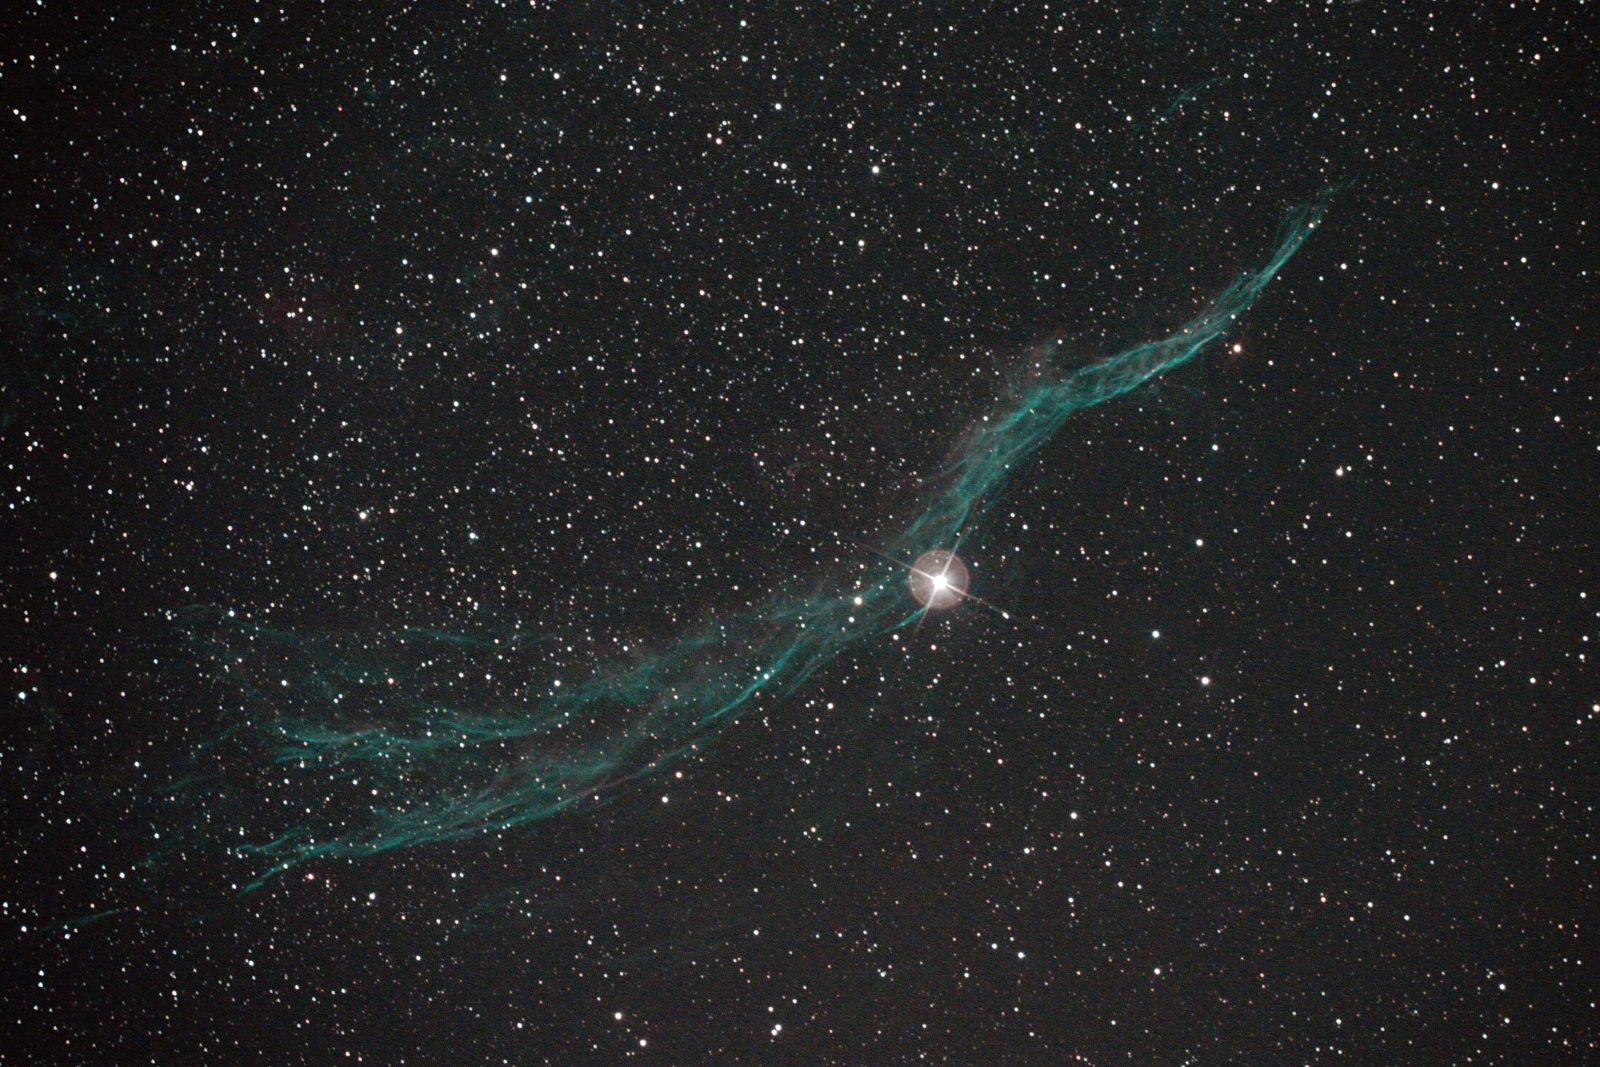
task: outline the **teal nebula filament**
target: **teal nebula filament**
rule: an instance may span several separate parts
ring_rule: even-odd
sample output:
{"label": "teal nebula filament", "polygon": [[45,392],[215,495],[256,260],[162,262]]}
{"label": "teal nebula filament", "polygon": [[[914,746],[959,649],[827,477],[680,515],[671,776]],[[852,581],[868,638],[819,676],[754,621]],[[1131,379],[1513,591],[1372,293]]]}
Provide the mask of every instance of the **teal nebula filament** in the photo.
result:
{"label": "teal nebula filament", "polygon": [[[902,575],[892,571],[867,584],[833,586],[806,597],[775,597],[745,612],[728,615],[631,664],[602,666],[589,677],[489,711],[465,712],[393,684],[380,657],[211,613],[191,620],[221,665],[237,663],[242,649],[284,656],[300,686],[290,697],[256,688],[269,712],[247,714],[200,752],[200,762],[224,745],[246,744],[250,752],[306,779],[304,787],[330,799],[276,838],[233,847],[260,866],[252,890],[277,874],[322,857],[357,857],[537,823],[618,786],[650,777],[694,750],[761,698],[783,698],[849,647],[912,623],[921,612],[908,613]],[[1053,438],[1072,414],[1114,399],[1197,357],[1248,309],[1319,224],[1328,196],[1288,214],[1273,253],[1259,268],[1243,273],[1176,332],[1039,383],[984,421],[963,445],[938,491],[886,549],[900,558],[913,558],[928,548],[958,545],[1024,462]],[[529,643],[519,637],[473,637],[409,629],[398,641],[427,641],[469,652]],[[372,709],[356,715],[350,706],[363,703]],[[250,681],[230,672],[250,693]]]}

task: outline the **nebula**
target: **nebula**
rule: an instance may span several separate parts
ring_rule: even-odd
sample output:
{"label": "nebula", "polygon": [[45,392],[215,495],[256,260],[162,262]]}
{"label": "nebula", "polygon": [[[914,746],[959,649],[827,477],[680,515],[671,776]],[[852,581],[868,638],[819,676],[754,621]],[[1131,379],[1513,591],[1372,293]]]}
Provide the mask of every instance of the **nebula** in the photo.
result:
{"label": "nebula", "polygon": [[[223,682],[244,695],[239,708],[196,750],[179,792],[221,788],[244,767],[267,767],[305,798],[293,823],[266,839],[229,844],[259,872],[247,888],[320,857],[354,857],[533,824],[658,773],[707,743],[760,699],[781,699],[846,650],[914,622],[924,611],[909,601],[900,570],[886,566],[872,579],[819,577],[819,591],[804,597],[775,594],[750,610],[722,616],[639,659],[595,666],[586,679],[526,687],[536,695],[507,706],[462,708],[396,674],[379,639],[303,635],[261,626],[221,609],[195,609],[182,621]],[[1034,453],[1056,436],[1073,413],[1104,403],[1198,357],[1246,311],[1317,227],[1328,202],[1325,196],[1288,214],[1273,250],[1261,265],[1240,275],[1176,330],[1077,368],[1047,376],[979,422],[920,511],[884,547],[885,556],[910,560],[937,549],[943,563]],[[526,644],[526,635],[503,635],[469,643],[410,630],[390,642],[450,644],[461,654]],[[959,597],[929,580],[914,600],[933,609]],[[248,663],[272,659],[274,683],[252,680]]]}

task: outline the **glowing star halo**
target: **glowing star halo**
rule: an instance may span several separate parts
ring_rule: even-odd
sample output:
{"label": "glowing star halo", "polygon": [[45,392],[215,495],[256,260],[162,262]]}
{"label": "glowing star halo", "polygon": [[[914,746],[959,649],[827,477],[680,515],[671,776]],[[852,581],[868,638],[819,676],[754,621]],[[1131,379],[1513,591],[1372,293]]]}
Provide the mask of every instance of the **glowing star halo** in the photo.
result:
{"label": "glowing star halo", "polygon": [[954,553],[944,549],[932,549],[920,555],[910,568],[909,585],[913,598],[928,610],[943,610],[957,605],[966,594],[969,578],[967,568]]}

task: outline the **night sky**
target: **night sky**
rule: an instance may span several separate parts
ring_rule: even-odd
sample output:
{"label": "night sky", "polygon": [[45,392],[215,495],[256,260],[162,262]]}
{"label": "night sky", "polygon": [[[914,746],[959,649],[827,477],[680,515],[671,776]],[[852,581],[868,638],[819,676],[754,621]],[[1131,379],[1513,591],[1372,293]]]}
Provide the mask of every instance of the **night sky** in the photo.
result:
{"label": "night sky", "polygon": [[[661,4],[193,5],[156,14],[39,2],[0,15],[0,784],[1,1063],[1590,1064],[1600,1061],[1595,972],[1598,484],[1595,19],[1583,3]],[[929,611],[912,560],[930,549],[960,554],[967,595]]]}

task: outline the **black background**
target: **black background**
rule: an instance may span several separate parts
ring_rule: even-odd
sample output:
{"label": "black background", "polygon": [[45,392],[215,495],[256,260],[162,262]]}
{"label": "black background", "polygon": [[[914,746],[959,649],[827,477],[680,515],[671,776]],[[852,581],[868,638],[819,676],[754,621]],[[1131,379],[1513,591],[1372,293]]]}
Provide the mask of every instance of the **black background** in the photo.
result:
{"label": "black background", "polygon": [[[6,1062],[545,1063],[1593,1063],[1594,966],[1580,939],[1594,901],[1594,215],[1592,21],[1580,5],[600,5],[198,5],[157,15],[28,5],[5,16],[0,72],[3,222],[0,622],[8,684],[1,752]],[[1342,182],[1325,222],[1216,351],[1120,400],[1080,414],[1019,473],[963,550],[977,592],[1012,618],[967,607],[849,650],[792,697],[752,709],[687,766],[526,830],[308,866],[242,896],[227,846],[312,802],[258,767],[233,801],[175,807],[161,791],[244,698],[195,647],[191,619],[232,611],[310,647],[353,648],[463,703],[508,699],[551,671],[571,677],[862,561],[860,549],[902,529],[970,428],[1052,360],[1069,364],[1164,335],[1270,250],[1284,211]],[[396,643],[400,628],[544,635],[526,657]],[[313,668],[292,655],[259,664],[260,681]]]}

